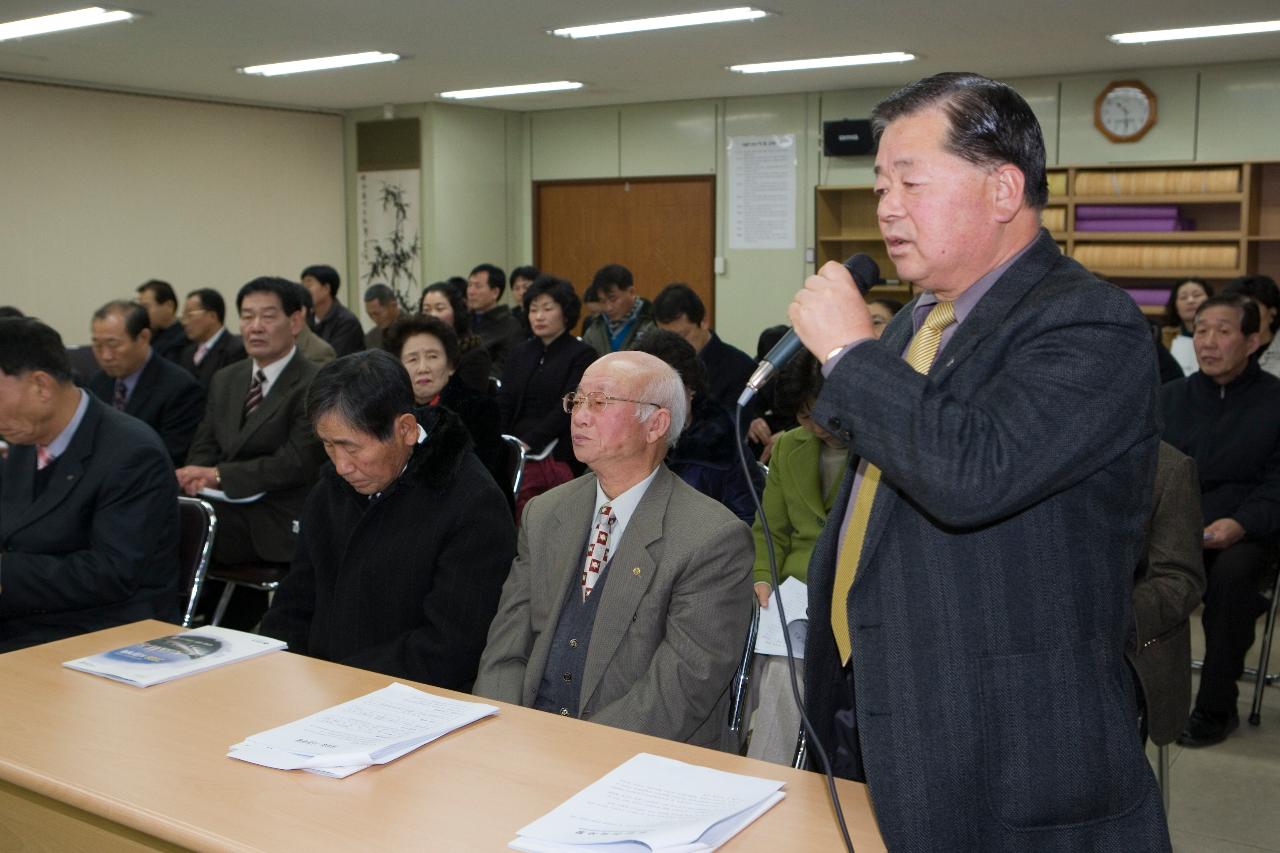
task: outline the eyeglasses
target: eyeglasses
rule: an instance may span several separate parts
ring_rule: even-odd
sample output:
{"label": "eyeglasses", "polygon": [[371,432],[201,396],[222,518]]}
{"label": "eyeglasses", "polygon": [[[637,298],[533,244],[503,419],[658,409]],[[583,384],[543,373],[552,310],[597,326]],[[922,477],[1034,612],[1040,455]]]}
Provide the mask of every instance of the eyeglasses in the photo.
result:
{"label": "eyeglasses", "polygon": [[591,414],[600,414],[609,403],[622,402],[628,402],[640,405],[649,405],[658,408],[662,408],[659,404],[650,402],[610,396],[598,391],[585,394],[570,393],[565,395],[562,401],[563,408],[566,413],[572,414],[579,408],[585,405]]}

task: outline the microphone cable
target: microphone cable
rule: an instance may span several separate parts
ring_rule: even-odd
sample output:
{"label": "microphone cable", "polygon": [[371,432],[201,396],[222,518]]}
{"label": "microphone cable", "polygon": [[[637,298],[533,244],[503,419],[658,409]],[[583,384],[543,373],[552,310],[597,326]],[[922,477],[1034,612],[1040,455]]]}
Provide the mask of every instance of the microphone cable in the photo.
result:
{"label": "microphone cable", "polygon": [[[807,715],[800,695],[796,673],[796,664],[789,630],[779,589],[780,585],[775,551],[770,528],[752,477],[749,463],[746,456],[746,442],[741,437],[737,440],[739,461],[751,494],[757,515],[760,520],[767,549],[773,598],[782,625],[792,696],[798,710],[809,747],[817,757],[826,779],[828,792],[846,852],[855,853],[836,788],[834,775],[827,755]],[[736,407],[735,424],[738,437],[744,435],[742,428],[743,402],[739,401]]]}

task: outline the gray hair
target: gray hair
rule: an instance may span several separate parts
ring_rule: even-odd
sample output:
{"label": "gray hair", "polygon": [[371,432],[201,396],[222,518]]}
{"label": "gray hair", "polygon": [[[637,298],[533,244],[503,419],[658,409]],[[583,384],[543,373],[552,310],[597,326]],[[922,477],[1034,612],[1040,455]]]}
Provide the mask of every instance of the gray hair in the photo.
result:
{"label": "gray hair", "polygon": [[[667,448],[674,447],[685,426],[688,408],[685,387],[678,373],[666,363],[660,362],[653,366],[647,379],[638,391],[637,398],[654,404],[669,411],[672,419],[666,437]],[[636,411],[637,421],[644,424],[656,410],[653,406],[639,406]]]}

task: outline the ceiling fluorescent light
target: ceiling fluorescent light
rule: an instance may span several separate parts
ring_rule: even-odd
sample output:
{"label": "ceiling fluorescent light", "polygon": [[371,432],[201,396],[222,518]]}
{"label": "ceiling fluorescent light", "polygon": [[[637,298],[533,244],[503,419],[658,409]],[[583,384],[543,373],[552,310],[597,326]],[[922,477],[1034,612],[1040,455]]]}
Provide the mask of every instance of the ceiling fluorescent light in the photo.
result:
{"label": "ceiling fluorescent light", "polygon": [[238,69],[243,74],[265,76],[275,76],[340,68],[376,63],[393,62],[400,60],[399,54],[371,51],[360,53],[291,61],[245,67]]}
{"label": "ceiling fluorescent light", "polygon": [[1111,42],[1119,44],[1137,44],[1199,38],[1217,37],[1274,32],[1280,31],[1280,20],[1260,22],[1183,28],[1114,34],[1107,36]]}
{"label": "ceiling fluorescent light", "polygon": [[584,84],[580,82],[568,81],[555,81],[550,82],[504,86],[443,92],[439,93],[439,97],[453,99],[468,99],[537,93],[573,90],[582,88]]}
{"label": "ceiling fluorescent light", "polygon": [[735,65],[729,66],[729,70],[745,74],[817,69],[911,61],[916,58],[913,54],[901,52],[884,53],[820,58]]}
{"label": "ceiling fluorescent light", "polygon": [[0,41],[15,39],[121,21],[126,21],[135,17],[132,13],[120,10],[108,10],[101,7],[91,7],[82,9],[4,23],[0,23]]}
{"label": "ceiling fluorescent light", "polygon": [[557,29],[550,31],[552,35],[575,39],[588,38],[628,33],[711,24],[754,20],[767,16],[767,12],[749,7],[736,7],[726,9],[671,15]]}

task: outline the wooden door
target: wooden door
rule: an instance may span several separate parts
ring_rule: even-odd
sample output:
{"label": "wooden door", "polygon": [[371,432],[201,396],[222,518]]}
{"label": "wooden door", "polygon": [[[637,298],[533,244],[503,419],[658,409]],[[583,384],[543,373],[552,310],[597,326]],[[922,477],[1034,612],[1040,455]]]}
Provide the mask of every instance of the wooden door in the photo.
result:
{"label": "wooden door", "polygon": [[714,249],[715,185],[711,177],[657,179],[548,182],[535,184],[535,262],[540,270],[570,280],[581,295],[598,269],[608,263],[619,263],[632,270],[637,294],[650,300],[671,282],[685,282],[698,293],[714,323]]}

